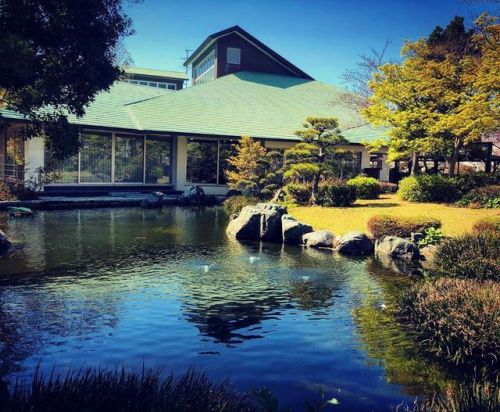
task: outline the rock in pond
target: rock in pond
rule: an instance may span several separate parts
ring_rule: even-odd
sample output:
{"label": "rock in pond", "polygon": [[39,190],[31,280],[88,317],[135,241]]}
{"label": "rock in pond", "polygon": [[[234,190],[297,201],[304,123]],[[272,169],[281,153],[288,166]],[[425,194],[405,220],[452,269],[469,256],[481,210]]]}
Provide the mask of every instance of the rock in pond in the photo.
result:
{"label": "rock in pond", "polygon": [[8,249],[9,249],[12,244],[12,242],[8,236],[1,230],[0,231],[0,251],[4,251]]}
{"label": "rock in pond", "polygon": [[363,255],[370,254],[373,250],[373,243],[371,239],[365,234],[361,232],[356,231],[352,231],[345,234],[337,240],[336,247],[338,252],[342,254],[353,255]]}
{"label": "rock in pond", "polygon": [[282,229],[282,238],[284,243],[291,244],[302,244],[302,235],[309,233],[313,230],[311,226],[298,221],[290,215],[286,214],[281,217]]}
{"label": "rock in pond", "polygon": [[150,192],[141,202],[141,206],[145,208],[158,207],[160,207],[162,203],[163,197],[164,196],[162,192]]}
{"label": "rock in pond", "polygon": [[182,205],[189,206],[204,205],[206,202],[206,196],[204,191],[202,187],[194,185],[187,188],[181,195],[178,202]]}
{"label": "rock in pond", "polygon": [[388,256],[394,258],[410,260],[414,260],[419,259],[420,255],[418,247],[412,242],[408,240],[399,237],[393,236],[386,236],[382,238],[377,240],[375,244],[375,255],[383,255]]}
{"label": "rock in pond", "polygon": [[308,233],[302,236],[302,242],[305,246],[309,247],[320,248],[329,248],[333,247],[334,236],[332,232],[325,230],[319,230],[321,231],[316,231]]}
{"label": "rock in pond", "polygon": [[282,231],[281,218],[287,211],[286,207],[281,206],[269,203],[260,203],[254,206],[245,206],[241,211],[237,218],[231,220],[226,230],[227,235],[243,240],[262,240],[280,242],[282,241]]}

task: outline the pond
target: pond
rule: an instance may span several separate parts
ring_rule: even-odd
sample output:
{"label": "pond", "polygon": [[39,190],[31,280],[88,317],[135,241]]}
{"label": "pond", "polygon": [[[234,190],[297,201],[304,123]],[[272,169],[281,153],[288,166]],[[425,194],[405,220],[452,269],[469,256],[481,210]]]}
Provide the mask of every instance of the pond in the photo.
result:
{"label": "pond", "polygon": [[269,387],[282,406],[303,412],[305,400],[316,401],[322,388],[328,398],[337,398],[339,405],[327,407],[333,410],[363,410],[386,411],[404,401],[411,402],[419,395],[433,391],[446,384],[447,376],[438,366],[421,358],[384,308],[390,304],[394,290],[408,285],[409,279],[386,272],[370,259],[351,259],[328,252],[262,243],[239,243],[224,236],[228,218],[221,208],[194,209],[168,208],[149,210],[132,208],[38,212],[33,218],[7,220],[6,215],[0,216],[0,227],[16,240],[16,245],[0,258],[0,376],[10,380],[28,378],[39,364],[45,371],[86,366],[162,367],[180,373],[192,367],[206,371],[210,377],[219,380],[229,377],[238,390]]}

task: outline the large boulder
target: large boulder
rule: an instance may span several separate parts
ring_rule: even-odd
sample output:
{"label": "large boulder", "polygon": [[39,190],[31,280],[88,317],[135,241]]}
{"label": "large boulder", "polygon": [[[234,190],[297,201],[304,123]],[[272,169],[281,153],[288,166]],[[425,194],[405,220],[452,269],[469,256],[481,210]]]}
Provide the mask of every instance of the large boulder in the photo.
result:
{"label": "large boulder", "polygon": [[352,255],[363,255],[370,254],[373,250],[373,243],[371,239],[365,234],[361,232],[353,231],[345,234],[337,241],[336,247],[339,253],[343,254]]}
{"label": "large boulder", "polygon": [[282,242],[282,231],[281,218],[287,211],[286,207],[268,203],[260,203],[254,206],[247,206],[242,209],[238,217],[231,220],[226,230],[227,234],[237,239],[275,241]]}
{"label": "large boulder", "polygon": [[204,191],[202,187],[194,185],[187,188],[181,195],[179,199],[179,202],[181,205],[190,206],[204,205],[206,202],[206,196]]}
{"label": "large boulder", "polygon": [[291,216],[286,214],[281,217],[282,231],[282,238],[284,243],[291,244],[298,244],[302,243],[302,236],[313,231],[311,226],[298,221]]}
{"label": "large boulder", "polygon": [[162,204],[164,194],[161,192],[150,192],[141,202],[141,206],[145,208],[158,207],[160,207]]}
{"label": "large boulder", "polygon": [[302,236],[302,242],[306,247],[321,248],[332,248],[333,246],[334,236],[332,232],[325,230],[319,230],[321,231],[316,231],[308,233]]}
{"label": "large boulder", "polygon": [[420,255],[418,247],[412,242],[408,240],[399,237],[393,236],[386,236],[382,238],[377,240],[375,244],[375,256],[388,256],[392,258],[402,259],[409,260],[414,260],[419,259]]}
{"label": "large boulder", "polygon": [[12,242],[8,236],[1,230],[0,231],[0,251],[4,251],[8,249],[9,249],[12,244]]}

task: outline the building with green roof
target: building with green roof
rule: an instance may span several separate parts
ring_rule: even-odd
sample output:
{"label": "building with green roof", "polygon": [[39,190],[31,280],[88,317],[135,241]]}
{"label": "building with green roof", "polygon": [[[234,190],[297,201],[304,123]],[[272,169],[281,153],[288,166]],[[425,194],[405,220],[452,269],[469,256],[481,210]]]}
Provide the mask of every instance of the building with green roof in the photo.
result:
{"label": "building with green roof", "polygon": [[345,104],[346,90],[314,79],[239,27],[235,26],[209,36],[187,60],[185,65],[191,69],[191,87],[159,87],[160,82],[178,81],[183,85],[187,78],[186,73],[134,68],[126,68],[127,78],[116,82],[109,91],[100,93],[88,107],[85,116],[78,118],[70,115],[70,121],[81,126],[82,146],[79,155],[60,163],[55,163],[44,149],[43,138],[35,138],[21,143],[20,138],[24,120],[18,113],[3,111],[2,116],[11,119],[11,126],[0,139],[0,164],[5,170],[13,164],[25,165],[28,178],[39,167],[49,170],[57,170],[57,180],[45,186],[45,193],[104,193],[115,191],[183,190],[193,184],[201,185],[208,194],[224,194],[228,190],[224,174],[227,159],[234,150],[233,145],[240,136],[248,135],[260,140],[265,147],[275,150],[285,150],[297,142],[295,131],[300,129],[308,116],[335,117],[339,119],[340,127],[349,144],[341,147],[349,159],[351,169],[389,180],[389,167],[383,160],[384,154],[370,154],[364,149],[362,142],[381,138],[383,131],[368,126],[354,109]]}

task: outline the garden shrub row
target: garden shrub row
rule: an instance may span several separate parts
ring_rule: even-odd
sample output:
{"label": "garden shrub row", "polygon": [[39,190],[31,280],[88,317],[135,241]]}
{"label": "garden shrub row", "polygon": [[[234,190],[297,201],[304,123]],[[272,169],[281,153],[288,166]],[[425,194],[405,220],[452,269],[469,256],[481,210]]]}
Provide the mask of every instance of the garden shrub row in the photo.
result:
{"label": "garden shrub row", "polygon": [[[342,207],[351,206],[356,200],[356,189],[353,187],[340,180],[330,180],[322,182],[319,186],[317,203],[322,206],[329,207]],[[300,205],[305,205],[310,203],[312,190],[310,185],[299,183],[290,183],[284,187],[289,199]]]}
{"label": "garden shrub row", "polygon": [[[401,199],[413,202],[445,202],[449,203],[458,201],[466,196],[472,191],[476,190],[481,187],[498,184],[499,180],[499,174],[477,173],[467,174],[451,177],[441,175],[428,174],[406,177],[399,182],[398,195]],[[486,193],[486,196],[498,198],[498,193]],[[493,208],[495,202],[494,198],[489,200]]]}
{"label": "garden shrub row", "polygon": [[430,228],[441,228],[441,221],[437,219],[422,216],[408,217],[401,217],[385,215],[375,215],[368,220],[368,229],[374,238],[380,238],[386,236],[396,236],[406,238],[410,237],[411,233],[418,232],[423,233]]}
{"label": "garden shrub row", "polygon": [[381,189],[380,182],[376,179],[371,177],[363,176],[357,176],[357,177],[347,180],[346,184],[351,187],[355,189],[357,198],[362,199],[377,199],[381,193]]}
{"label": "garden shrub row", "polygon": [[500,236],[499,232],[489,231],[483,231],[482,233],[476,234],[466,234],[462,236],[445,240],[440,246],[436,252],[435,261],[438,267],[450,277],[500,281]]}
{"label": "garden shrub row", "polygon": [[477,234],[481,234],[489,232],[498,233],[496,234],[500,235],[500,213],[499,215],[486,217],[480,219],[474,223],[473,228],[473,233]]}
{"label": "garden shrub row", "polygon": [[455,365],[465,365],[473,367],[490,367],[494,369],[499,365],[498,352],[500,345],[500,318],[498,314],[500,306],[500,283],[492,281],[479,282],[469,279],[442,278],[431,282],[422,282],[418,283],[404,293],[398,314],[402,323],[427,351]]}

